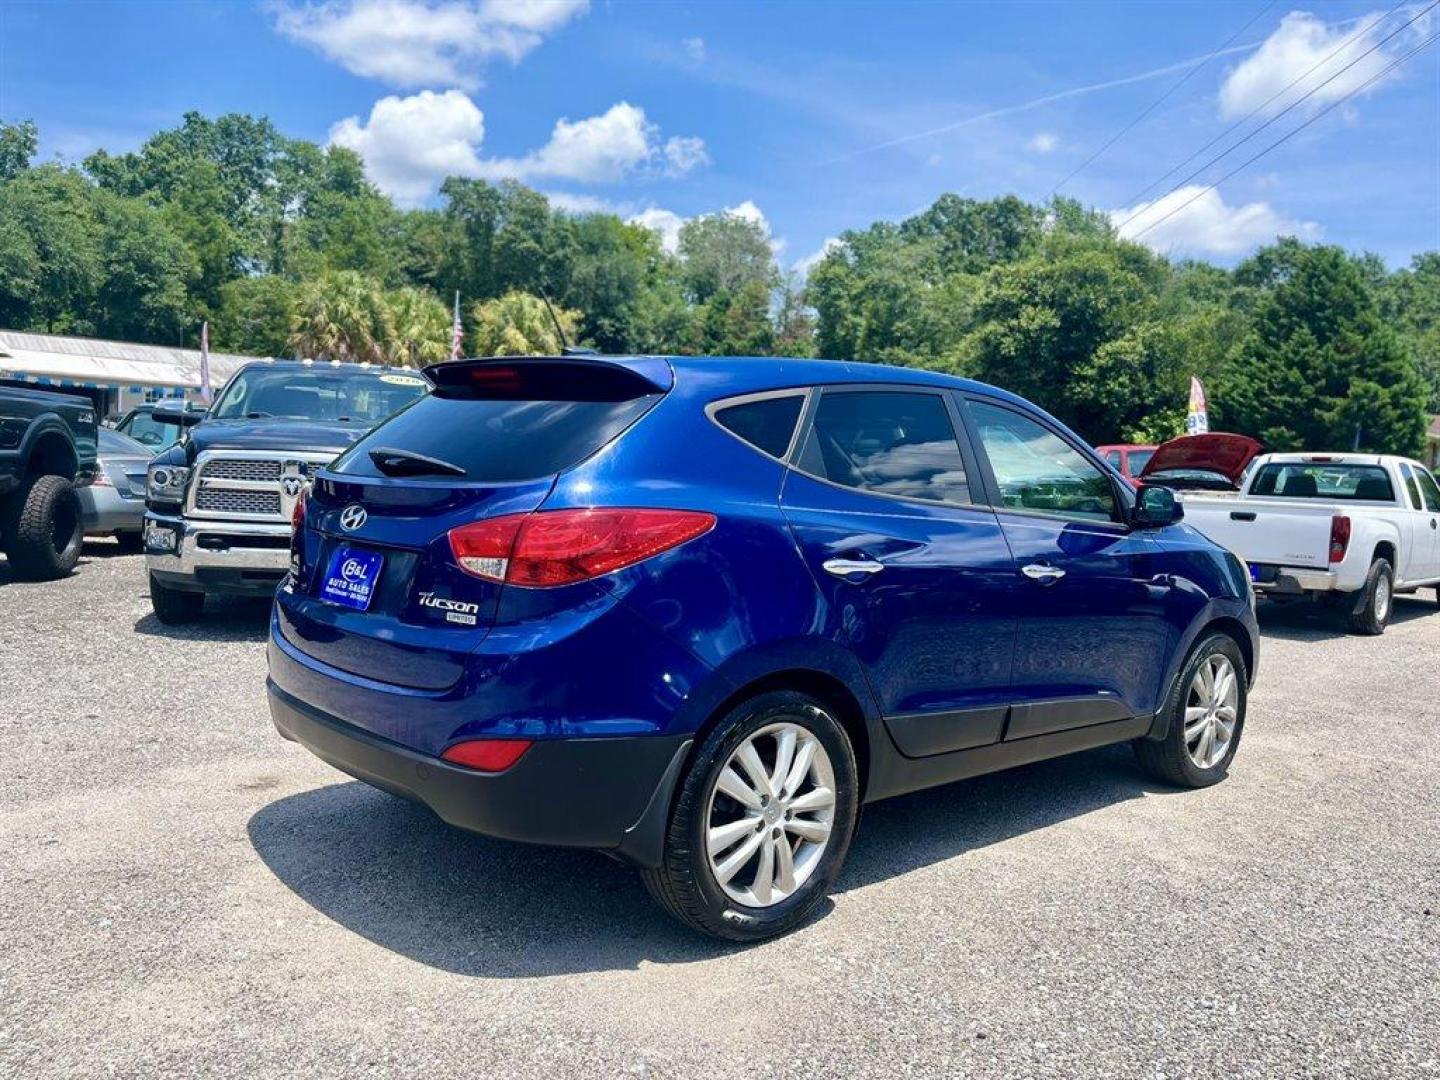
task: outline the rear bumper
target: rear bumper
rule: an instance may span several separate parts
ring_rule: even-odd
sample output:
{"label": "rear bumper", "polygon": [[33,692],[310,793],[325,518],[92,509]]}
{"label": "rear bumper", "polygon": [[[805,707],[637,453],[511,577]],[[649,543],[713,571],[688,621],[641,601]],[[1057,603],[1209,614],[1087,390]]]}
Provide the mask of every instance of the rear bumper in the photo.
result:
{"label": "rear bumper", "polygon": [[146,513],[143,520],[148,534],[153,528],[170,533],[171,543],[167,549],[146,541],[146,568],[166,585],[190,591],[270,597],[289,569],[291,525],[219,520],[191,521],[180,516]]}
{"label": "rear bumper", "polygon": [[1287,567],[1279,567],[1274,569],[1273,579],[1253,583],[1257,593],[1277,595],[1298,595],[1303,593],[1331,591],[1339,588],[1338,575],[1332,571],[1317,570]]}
{"label": "rear bumper", "polygon": [[653,867],[659,863],[670,799],[691,741],[687,736],[662,736],[538,740],[514,767],[501,774],[487,774],[461,768],[373,735],[288,694],[269,679],[267,687],[271,716],[280,735],[299,743],[332,766],[368,784],[425,805],[450,825],[485,836],[543,844],[610,850],[630,862]]}
{"label": "rear bumper", "polygon": [[141,530],[144,511],[144,499],[125,499],[112,487],[96,487],[92,485],[77,490],[82,512],[84,532],[88,535],[127,531],[137,532]]}

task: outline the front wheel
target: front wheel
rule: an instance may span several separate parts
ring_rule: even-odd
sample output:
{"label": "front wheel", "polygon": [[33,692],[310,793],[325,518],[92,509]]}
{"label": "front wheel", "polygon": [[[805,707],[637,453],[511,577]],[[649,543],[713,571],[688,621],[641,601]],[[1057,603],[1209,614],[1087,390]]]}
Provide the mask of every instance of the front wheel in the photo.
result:
{"label": "front wheel", "polygon": [[54,580],[68,575],[78,563],[83,540],[83,514],[72,480],[56,475],[42,475],[29,480],[11,496],[5,507],[3,526],[4,547],[17,577],[34,581]]}
{"label": "front wheel", "polygon": [[705,933],[732,940],[756,941],[782,934],[803,922],[820,905],[844,862],[858,813],[857,769],[853,749],[842,724],[818,701],[797,692],[779,691],[758,695],[731,710],[702,742],[682,782],[671,813],[661,867],[641,872],[648,890],[675,918]]}
{"label": "front wheel", "polygon": [[1181,787],[1199,788],[1212,785],[1223,779],[1236,752],[1244,725],[1247,700],[1247,679],[1243,657],[1234,639],[1222,634],[1212,634],[1193,649],[1163,706],[1169,720],[1167,735],[1161,741],[1143,737],[1132,744],[1141,765],[1156,778]]}

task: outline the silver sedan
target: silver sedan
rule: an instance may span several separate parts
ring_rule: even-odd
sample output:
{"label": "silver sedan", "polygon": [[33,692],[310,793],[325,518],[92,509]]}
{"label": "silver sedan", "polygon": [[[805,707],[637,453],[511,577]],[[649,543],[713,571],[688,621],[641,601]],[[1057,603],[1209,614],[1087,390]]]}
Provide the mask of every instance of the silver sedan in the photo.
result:
{"label": "silver sedan", "polygon": [[152,449],[132,438],[109,428],[100,428],[98,443],[98,468],[94,481],[78,491],[84,518],[85,535],[114,535],[124,549],[140,551],[143,523],[146,470],[152,456]]}

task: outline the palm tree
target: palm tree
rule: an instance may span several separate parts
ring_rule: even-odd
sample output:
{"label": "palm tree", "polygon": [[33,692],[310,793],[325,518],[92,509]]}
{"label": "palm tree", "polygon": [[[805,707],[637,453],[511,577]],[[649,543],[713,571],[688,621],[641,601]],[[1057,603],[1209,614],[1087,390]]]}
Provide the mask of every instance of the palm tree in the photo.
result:
{"label": "palm tree", "polygon": [[472,307],[470,339],[474,356],[559,355],[565,343],[575,343],[582,312],[555,307],[555,315],[565,332],[562,341],[542,298],[519,291],[512,291],[500,297],[479,303]]}
{"label": "palm tree", "polygon": [[387,335],[384,347],[385,362],[414,368],[446,359],[450,355],[451,319],[444,305],[431,294],[413,287],[403,287],[385,295],[388,316]]}

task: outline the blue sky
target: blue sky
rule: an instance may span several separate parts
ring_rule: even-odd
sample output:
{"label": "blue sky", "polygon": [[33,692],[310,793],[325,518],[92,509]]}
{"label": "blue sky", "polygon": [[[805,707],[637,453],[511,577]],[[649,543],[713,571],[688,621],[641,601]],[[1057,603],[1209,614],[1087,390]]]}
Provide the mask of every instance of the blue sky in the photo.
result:
{"label": "blue sky", "polygon": [[[617,0],[333,0],[329,2],[0,2],[0,120],[32,118],[41,126],[43,157],[77,161],[94,148],[130,149],[189,110],[267,114],[289,135],[350,145],[364,154],[371,177],[406,204],[424,205],[445,172],[521,179],[573,208],[606,207],[672,233],[682,218],[729,208],[764,219],[784,266],[801,266],[842,230],[917,212],[946,190],[980,198],[1011,192],[1043,200],[1085,159],[1168,90],[1160,105],[1060,189],[1125,221],[1157,249],[1229,264],[1281,231],[1377,252],[1394,266],[1440,242],[1440,44],[1381,74],[1440,28],[1430,0],[1394,9],[1389,3],[1139,2],[687,4]],[[1317,86],[1314,93],[1181,191],[1166,192],[1210,157]],[[1211,191],[1202,187],[1317,114],[1315,123]],[[1147,193],[1169,168],[1252,112],[1235,134]],[[1230,40],[1230,51],[1194,65]]]}

